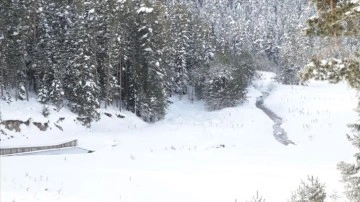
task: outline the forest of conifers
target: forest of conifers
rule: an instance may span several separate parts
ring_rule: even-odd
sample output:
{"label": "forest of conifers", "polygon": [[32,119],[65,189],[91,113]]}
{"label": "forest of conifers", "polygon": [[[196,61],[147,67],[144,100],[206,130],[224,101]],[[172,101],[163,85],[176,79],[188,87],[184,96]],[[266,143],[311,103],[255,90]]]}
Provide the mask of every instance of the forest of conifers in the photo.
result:
{"label": "forest of conifers", "polygon": [[163,118],[171,96],[185,96],[191,99],[203,99],[210,111],[236,105],[246,101],[246,89],[256,75],[254,70],[270,70],[278,73],[278,80],[286,84],[294,84],[298,82],[297,71],[305,65],[316,48],[321,48],[317,39],[304,36],[302,32],[306,19],[316,12],[309,1],[296,0],[113,0],[1,0],[0,5],[0,65],[1,97],[8,102],[19,100],[26,100],[35,95],[39,102],[54,105],[59,109],[67,105],[77,115],[95,120],[99,118],[98,108],[112,106],[131,111],[146,121],[154,122]]}

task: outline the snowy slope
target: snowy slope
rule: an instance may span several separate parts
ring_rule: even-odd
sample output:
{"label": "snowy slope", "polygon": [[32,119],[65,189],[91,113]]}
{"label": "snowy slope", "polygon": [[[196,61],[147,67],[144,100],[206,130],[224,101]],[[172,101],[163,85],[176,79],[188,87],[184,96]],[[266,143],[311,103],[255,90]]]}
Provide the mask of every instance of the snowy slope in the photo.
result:
{"label": "snowy slope", "polygon": [[[10,133],[15,137],[1,141],[1,145],[19,145],[48,144],[55,141],[77,138],[81,147],[97,150],[90,154],[72,154],[0,157],[1,192],[0,202],[64,201],[103,202],[108,201],[147,202],[151,201],[162,202],[208,202],[243,201],[250,200],[257,190],[269,202],[277,202],[286,201],[297,187],[301,179],[305,179],[307,175],[316,175],[326,186],[329,196],[334,190],[341,194],[343,185],[339,181],[340,177],[335,165],[342,160],[351,160],[354,150],[345,137],[347,123],[351,123],[357,118],[353,109],[356,105],[355,93],[343,84],[332,85],[321,82],[312,82],[307,86],[284,86],[272,82],[272,73],[262,73],[264,77],[249,89],[249,102],[234,108],[229,108],[214,112],[206,112],[202,102],[191,102],[185,99],[174,98],[174,103],[169,107],[166,119],[156,124],[148,124],[144,123],[128,112],[123,112],[125,119],[103,116],[101,121],[93,124],[91,130],[74,123],[75,116],[65,109],[58,113],[52,112],[49,118],[50,122],[55,122],[60,117],[67,117],[62,124],[64,132],[60,131],[55,127],[44,133],[33,127],[23,128],[21,133]],[[261,91],[272,91],[264,104],[283,118],[283,127],[296,145],[285,146],[276,141],[272,134],[272,122],[262,111],[255,107],[256,98],[261,95]],[[25,120],[31,115],[34,119],[48,121],[41,114],[42,106],[34,102],[24,103],[1,104],[2,115],[3,119],[21,117]],[[106,109],[108,113],[117,114],[116,109]],[[347,201],[342,196],[341,201]]]}

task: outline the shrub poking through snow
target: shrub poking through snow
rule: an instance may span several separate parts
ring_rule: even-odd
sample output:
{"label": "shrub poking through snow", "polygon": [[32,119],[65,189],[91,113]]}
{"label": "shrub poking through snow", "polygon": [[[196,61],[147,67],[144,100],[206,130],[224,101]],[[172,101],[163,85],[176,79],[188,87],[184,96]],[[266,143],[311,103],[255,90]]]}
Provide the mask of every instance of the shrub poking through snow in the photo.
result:
{"label": "shrub poking through snow", "polygon": [[256,194],[256,195],[252,197],[253,198],[249,201],[246,202],[265,202],[265,199],[260,195],[259,194],[258,190]]}
{"label": "shrub poking through snow", "polygon": [[42,114],[45,118],[46,117],[50,114],[50,111],[48,105],[44,105],[42,110]]}

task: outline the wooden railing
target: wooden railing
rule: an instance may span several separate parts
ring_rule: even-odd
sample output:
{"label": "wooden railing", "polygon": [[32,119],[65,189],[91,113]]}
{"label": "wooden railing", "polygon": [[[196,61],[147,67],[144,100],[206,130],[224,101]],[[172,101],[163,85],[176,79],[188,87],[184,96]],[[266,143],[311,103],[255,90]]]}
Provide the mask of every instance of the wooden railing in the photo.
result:
{"label": "wooden railing", "polygon": [[78,140],[74,140],[60,144],[47,146],[42,146],[24,147],[16,147],[12,148],[6,147],[8,148],[1,148],[0,146],[0,155],[9,155],[13,154],[29,152],[45,150],[56,149],[70,147],[76,147],[78,144]]}

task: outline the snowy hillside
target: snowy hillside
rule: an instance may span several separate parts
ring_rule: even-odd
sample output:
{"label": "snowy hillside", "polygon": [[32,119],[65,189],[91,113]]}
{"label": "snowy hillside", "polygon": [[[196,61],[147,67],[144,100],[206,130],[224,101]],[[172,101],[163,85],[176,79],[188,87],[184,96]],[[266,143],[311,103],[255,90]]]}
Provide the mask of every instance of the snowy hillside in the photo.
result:
{"label": "snowy hillside", "polygon": [[[345,126],[358,118],[353,110],[356,106],[355,92],[342,83],[334,85],[323,82],[311,82],[306,86],[286,86],[275,83],[272,79],[274,74],[263,72],[262,77],[249,89],[248,102],[240,106],[212,112],[206,111],[203,102],[193,102],[186,99],[173,98],[164,120],[154,124],[145,123],[132,114],[124,111],[120,112],[114,108],[102,109],[100,121],[92,124],[91,128],[84,127],[76,120],[76,116],[66,109],[56,112],[50,108],[50,114],[46,119],[41,113],[43,106],[33,100],[26,102],[1,103],[2,120],[19,119],[25,121],[31,117],[33,121],[45,122],[49,121],[49,129],[44,132],[33,126],[21,126],[21,133],[10,132],[1,124],[1,128],[8,134],[0,134],[2,147],[51,144],[78,138],[80,147],[96,151],[92,153],[51,155],[0,156],[1,202],[30,202],[37,201],[48,202],[52,201],[71,202],[206,202],[244,202],[251,199],[257,191],[269,202],[285,202],[303,179],[310,175],[318,176],[321,182],[325,183],[328,196],[336,192],[341,196],[340,201],[347,201],[341,194],[344,185],[339,182],[340,175],[335,166],[340,160],[351,161],[354,150],[344,135],[350,130]],[[273,137],[273,121],[254,105],[263,92],[269,92],[269,96],[264,100],[264,104],[282,118],[282,127],[295,145],[284,146]],[[126,118],[118,118],[115,114],[123,114]],[[56,127],[54,122],[62,127],[63,131]],[[111,118],[106,116],[105,112],[112,114]],[[60,117],[66,118],[58,123]],[[332,201],[329,196],[327,201]]]}

